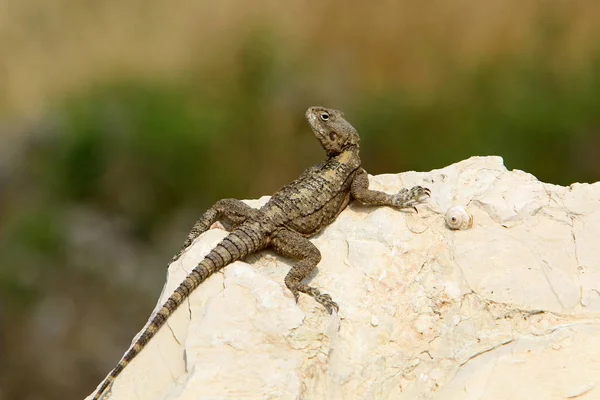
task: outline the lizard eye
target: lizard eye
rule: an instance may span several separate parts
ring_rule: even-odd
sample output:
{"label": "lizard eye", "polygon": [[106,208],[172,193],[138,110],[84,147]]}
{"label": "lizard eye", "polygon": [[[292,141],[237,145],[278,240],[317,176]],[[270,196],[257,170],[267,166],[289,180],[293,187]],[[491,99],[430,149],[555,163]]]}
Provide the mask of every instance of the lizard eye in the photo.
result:
{"label": "lizard eye", "polygon": [[337,136],[336,132],[332,131],[329,133],[329,137],[331,141],[334,141],[335,140]]}
{"label": "lizard eye", "polygon": [[320,118],[324,121],[330,120],[329,119],[329,114],[325,112],[323,112],[322,114],[321,112]]}

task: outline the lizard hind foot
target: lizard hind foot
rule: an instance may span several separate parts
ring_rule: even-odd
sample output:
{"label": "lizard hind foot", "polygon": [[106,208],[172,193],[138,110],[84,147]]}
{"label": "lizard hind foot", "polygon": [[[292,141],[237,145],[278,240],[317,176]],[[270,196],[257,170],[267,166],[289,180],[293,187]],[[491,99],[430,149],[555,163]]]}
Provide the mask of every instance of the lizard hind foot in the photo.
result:
{"label": "lizard hind foot", "polygon": [[315,299],[319,303],[325,307],[329,314],[332,314],[334,310],[339,313],[339,307],[336,302],[334,302],[329,294],[321,293],[318,289],[308,286],[300,290],[309,295]]}

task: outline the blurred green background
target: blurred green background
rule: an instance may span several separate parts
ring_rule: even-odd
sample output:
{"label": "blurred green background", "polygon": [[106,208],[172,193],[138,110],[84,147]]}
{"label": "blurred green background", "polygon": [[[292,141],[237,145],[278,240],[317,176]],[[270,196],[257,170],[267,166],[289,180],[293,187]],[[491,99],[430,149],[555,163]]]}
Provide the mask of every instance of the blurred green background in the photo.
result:
{"label": "blurred green background", "polygon": [[439,168],[474,155],[502,155],[508,168],[522,169],[549,183],[596,182],[600,175],[600,5],[597,0],[433,0],[421,3],[407,0],[372,2],[329,0],[314,1],[233,0],[209,1],[109,0],[94,2],[67,0],[5,0],[0,3],[0,399],[81,399],[91,391],[116,363],[148,316],[164,283],[166,263],[179,248],[193,222],[210,204],[223,197],[254,198],[271,193],[324,156],[302,116],[310,104],[342,109],[361,134],[363,165],[372,174]]}

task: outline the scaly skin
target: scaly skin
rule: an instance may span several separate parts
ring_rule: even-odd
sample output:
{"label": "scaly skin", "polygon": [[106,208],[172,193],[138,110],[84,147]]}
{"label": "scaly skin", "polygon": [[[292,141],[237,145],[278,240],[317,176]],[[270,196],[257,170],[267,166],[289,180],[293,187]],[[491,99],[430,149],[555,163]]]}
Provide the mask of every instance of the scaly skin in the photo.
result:
{"label": "scaly skin", "polygon": [[307,238],[319,232],[333,221],[352,199],[367,205],[387,206],[416,209],[415,205],[430,194],[429,189],[418,186],[408,189],[402,189],[394,195],[368,189],[368,175],[361,165],[359,154],[359,135],[353,126],[345,120],[342,112],[321,107],[310,107],[305,114],[308,122],[328,157],[323,163],[310,167],[297,179],[277,191],[261,209],[254,209],[239,200],[225,199],[218,201],[195,223],[180,252],[173,258],[172,262],[178,259],[188,246],[217,220],[225,222],[233,229],[190,273],[160,309],[145,330],[102,384],[93,399],[98,400],[121,372],[145,346],[182,302],[209,276],[234,261],[242,259],[249,254],[268,247],[272,248],[275,252],[296,262],[285,278],[285,284],[297,300],[300,292],[310,295],[330,313],[339,309],[330,296],[302,282],[318,264],[321,258],[319,250]]}

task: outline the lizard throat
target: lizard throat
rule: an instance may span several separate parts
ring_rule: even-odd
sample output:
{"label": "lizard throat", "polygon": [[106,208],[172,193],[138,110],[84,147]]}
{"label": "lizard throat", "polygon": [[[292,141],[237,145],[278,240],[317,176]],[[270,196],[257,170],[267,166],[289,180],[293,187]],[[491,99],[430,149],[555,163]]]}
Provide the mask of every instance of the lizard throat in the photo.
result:
{"label": "lizard throat", "polygon": [[346,144],[339,150],[334,150],[326,149],[326,153],[330,158],[338,156],[343,153],[355,153],[358,157],[358,153],[359,147],[357,144]]}

